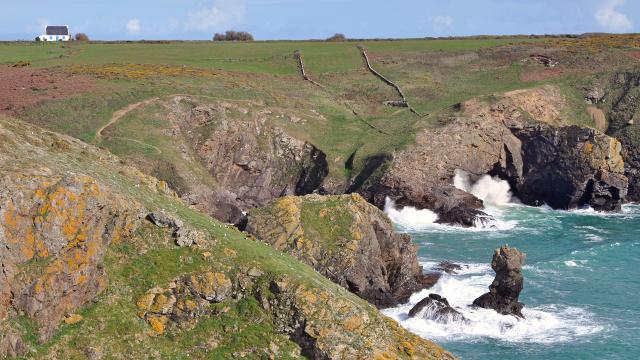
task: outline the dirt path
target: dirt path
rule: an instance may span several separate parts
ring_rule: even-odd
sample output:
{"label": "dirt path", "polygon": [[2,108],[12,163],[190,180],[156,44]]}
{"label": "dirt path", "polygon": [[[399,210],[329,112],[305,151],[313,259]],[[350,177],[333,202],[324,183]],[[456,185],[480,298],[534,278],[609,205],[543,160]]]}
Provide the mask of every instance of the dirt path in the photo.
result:
{"label": "dirt path", "polygon": [[606,116],[604,112],[600,109],[596,107],[592,106],[591,106],[587,108],[587,111],[594,121],[596,129],[604,133],[607,129],[607,125]]}
{"label": "dirt path", "polygon": [[100,141],[102,137],[102,132],[108,127],[114,124],[130,112],[138,108],[159,100],[156,96],[155,98],[151,98],[146,100],[131,104],[121,109],[114,112],[109,122],[97,130],[96,135],[94,142],[96,143]]}

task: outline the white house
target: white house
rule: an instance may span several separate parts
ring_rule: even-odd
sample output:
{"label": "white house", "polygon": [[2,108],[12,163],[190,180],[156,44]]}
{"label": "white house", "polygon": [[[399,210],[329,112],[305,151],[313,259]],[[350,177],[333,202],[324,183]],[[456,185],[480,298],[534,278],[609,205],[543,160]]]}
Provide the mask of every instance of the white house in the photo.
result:
{"label": "white house", "polygon": [[44,35],[41,35],[36,38],[36,41],[70,41],[71,37],[68,26],[46,26],[45,33]]}

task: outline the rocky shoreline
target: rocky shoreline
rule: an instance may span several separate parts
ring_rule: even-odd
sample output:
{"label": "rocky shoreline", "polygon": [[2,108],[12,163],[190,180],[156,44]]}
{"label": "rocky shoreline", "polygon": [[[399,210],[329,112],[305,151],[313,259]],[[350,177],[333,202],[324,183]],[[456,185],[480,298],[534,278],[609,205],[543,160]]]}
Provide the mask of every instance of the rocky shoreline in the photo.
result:
{"label": "rocky shoreline", "polygon": [[[636,155],[627,144],[595,129],[564,125],[553,100],[558,89],[549,87],[506,93],[491,103],[480,99],[465,102],[442,128],[420,131],[414,144],[394,153],[368,158],[360,172],[341,185],[329,178],[329,164],[323,150],[261,120],[225,121],[224,112],[244,110],[232,104],[201,105],[184,96],[173,98],[174,133],[186,136],[191,142],[183,156],[196,155],[215,181],[215,186],[176,174],[171,184],[126,169],[151,191],[201,210],[313,268],[318,273],[376,307],[386,308],[407,302],[412,294],[435,285],[439,275],[425,273],[418,261],[416,248],[408,235],[398,233],[382,210],[388,198],[400,207],[410,206],[435,212],[440,223],[470,227],[489,220],[483,199],[455,186],[454,177],[461,170],[473,181],[488,175],[507,181],[514,195],[527,205],[567,209],[589,206],[598,211],[618,211],[626,201],[637,200]],[[17,173],[3,177],[0,242],[10,251],[0,254],[3,270],[0,279],[0,320],[24,314],[38,326],[37,339],[43,343],[52,338],[59,324],[108,287],[104,259],[111,244],[135,235],[135,230],[149,222],[169,233],[177,247],[203,249],[216,246],[218,239],[159,208],[151,210],[121,194],[106,194],[96,179],[47,171],[32,180]],[[160,337],[168,329],[182,331],[196,325],[200,319],[220,315],[210,309],[216,304],[254,298],[285,335],[314,358],[338,358],[349,337],[333,341],[323,329],[309,328],[312,321],[330,322],[339,318],[353,330],[362,328],[367,319],[345,320],[334,313],[319,315],[312,310],[318,296],[307,294],[303,285],[265,275],[265,271],[248,267],[241,276],[222,269],[177,274],[171,280],[148,289],[137,298],[138,316]],[[518,296],[523,286],[521,270],[526,255],[504,246],[496,251],[491,265],[497,275],[488,292],[472,303],[505,315],[523,316]],[[411,309],[410,316],[427,316],[438,321],[465,321],[464,317],[437,294],[431,294]],[[18,355],[27,352],[21,337],[9,331],[0,341],[0,354]],[[24,269],[29,263],[52,256],[54,260],[32,274]],[[51,136],[54,147],[77,148],[84,146]],[[381,319],[374,321],[378,334],[390,331]],[[455,264],[441,263],[443,271],[457,271]],[[419,344],[424,352],[433,352],[428,343]],[[328,302],[346,306],[342,297]],[[226,256],[235,257],[237,251],[224,249]],[[394,340],[384,344],[387,349],[396,346]],[[363,331],[362,337],[370,339],[373,333]],[[450,357],[436,350],[434,357]],[[22,237],[32,242],[16,245]],[[402,339],[405,333],[395,334],[393,339]],[[547,104],[542,111],[536,101]]]}

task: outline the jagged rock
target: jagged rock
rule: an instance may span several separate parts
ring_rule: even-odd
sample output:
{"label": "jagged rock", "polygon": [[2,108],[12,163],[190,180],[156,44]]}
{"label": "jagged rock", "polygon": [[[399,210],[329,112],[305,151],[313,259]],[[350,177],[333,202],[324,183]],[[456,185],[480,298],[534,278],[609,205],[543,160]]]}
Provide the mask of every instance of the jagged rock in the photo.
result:
{"label": "jagged rock", "polygon": [[213,188],[207,184],[192,184],[189,191],[182,195],[187,201],[218,219],[225,222],[243,226],[246,220],[244,212],[249,209],[264,205],[275,198],[286,195],[305,195],[320,189],[324,179],[328,174],[328,165],[325,154],[311,143],[297,139],[275,124],[273,120],[278,116],[259,104],[251,103],[240,105],[223,101],[210,104],[199,104],[189,97],[179,96],[170,100],[171,116],[176,127],[173,133],[187,138],[192,149],[199,159],[194,160],[203,164],[209,171],[216,184]]}
{"label": "jagged rock", "polygon": [[148,214],[147,219],[157,226],[165,228],[179,229],[183,227],[183,222],[168,214],[163,211],[157,211]]}
{"label": "jagged rock", "polygon": [[609,90],[603,101],[609,106],[607,117],[609,121],[608,134],[620,140],[622,144],[623,148],[622,154],[625,162],[625,174],[629,180],[629,188],[627,197],[629,201],[640,202],[640,127],[636,125],[640,119],[640,78],[640,71],[636,70],[630,70],[615,74],[612,78],[609,85]]}
{"label": "jagged rock", "polygon": [[28,345],[22,340],[21,334],[15,331],[12,331],[8,333],[4,333],[0,332],[0,358],[16,358],[22,356],[27,353],[28,349]]}
{"label": "jagged rock", "polygon": [[525,261],[526,255],[515,248],[511,248],[505,245],[495,251],[491,264],[492,269],[496,272],[496,276],[489,288],[490,292],[486,293],[474,300],[473,305],[484,308],[493,309],[497,312],[503,315],[514,315],[521,318],[524,317],[521,311],[525,304],[518,302],[519,295],[523,288],[523,284],[524,280],[521,271]]}
{"label": "jagged rock", "polygon": [[444,298],[437,294],[430,294],[428,296],[417,303],[408,313],[409,317],[413,317],[420,316],[428,320],[432,320],[437,322],[446,323],[454,321],[468,321],[461,313],[450,306],[446,298]]}
{"label": "jagged rock", "polygon": [[626,197],[629,182],[624,174],[624,162],[621,154],[622,146],[619,141],[603,134],[594,129],[575,126],[556,128],[538,125],[514,130],[515,135],[522,141],[522,156],[524,167],[521,175],[512,174],[508,171],[503,172],[509,180],[516,195],[523,203],[537,206],[545,203],[556,209],[570,209],[588,205],[595,209],[608,211],[619,210]]}
{"label": "jagged rock", "polygon": [[534,60],[538,62],[546,67],[552,68],[560,64],[559,63],[559,62],[555,60],[548,56],[539,54],[533,54],[529,56]]}
{"label": "jagged rock", "polygon": [[141,296],[137,301],[138,316],[146,320],[152,328],[155,334],[162,335],[168,326],[173,325],[187,328],[195,325],[195,318],[211,314],[211,303],[218,303],[230,298],[233,290],[231,281],[224,273],[208,271],[200,274],[186,275],[177,279],[167,288],[155,288],[151,289]]}
{"label": "jagged rock", "polygon": [[[487,174],[497,166],[506,166],[508,159],[518,162],[520,151],[520,141],[505,126],[503,121],[492,115],[497,112],[477,103],[468,103],[464,105],[469,113],[478,114],[467,118],[459,118],[441,128],[426,130],[418,134],[414,145],[376,164],[378,169],[364,169],[368,173],[359,175],[352,190],[360,193],[369,201],[382,209],[388,196],[399,206],[411,206],[421,209],[430,209],[438,214],[438,222],[466,226],[475,226],[478,219],[490,218],[482,211],[483,202],[474,196],[453,186],[453,180],[456,170],[461,169],[476,175]],[[514,108],[502,109],[499,113],[521,114]]]}
{"label": "jagged rock", "polygon": [[[0,180],[0,249],[0,262],[4,268],[13,270],[0,273],[0,321],[10,306],[24,313],[39,325],[38,334],[41,341],[47,340],[65,315],[72,312],[93,298],[106,287],[107,279],[102,262],[107,246],[113,241],[118,241],[132,232],[135,228],[143,208],[135,202],[127,201],[118,195],[110,193],[93,178],[79,175],[54,175],[26,176],[20,173],[5,172]],[[28,261],[51,257],[48,265],[39,272],[22,272],[14,267]]]}
{"label": "jagged rock", "polygon": [[182,221],[162,211],[149,213],[146,218],[157,226],[164,228],[169,228],[173,230],[173,236],[176,240],[176,244],[181,247],[184,246],[189,247],[195,244],[198,245],[202,245],[206,240],[205,234],[201,231],[186,227]]}
{"label": "jagged rock", "polygon": [[553,207],[565,209],[588,205],[599,210],[617,210],[625,199],[627,188],[627,180],[624,174],[619,142],[592,129],[573,126],[563,126],[562,110],[565,103],[557,88],[549,86],[538,89],[520,90],[505,93],[491,104],[478,100],[468,101],[461,105],[459,116],[441,128],[427,130],[418,134],[414,145],[391,156],[374,158],[354,180],[350,190],[359,192],[370,202],[382,209],[388,196],[399,206],[411,206],[421,209],[430,209],[438,214],[438,222],[466,226],[473,226],[491,221],[491,217],[484,213],[482,200],[451,185],[456,171],[463,170],[474,179],[489,174],[508,180],[515,195],[528,205],[541,205],[545,203]]}
{"label": "jagged rock", "polygon": [[313,267],[328,278],[374,304],[381,307],[391,306],[407,300],[412,293],[435,283],[436,279],[435,275],[423,275],[422,269],[417,260],[416,250],[408,235],[395,233],[393,224],[380,210],[369,204],[359,195],[330,196],[310,195],[303,197],[285,197],[277,200],[262,208],[250,210],[247,231],[278,249],[294,256]]}
{"label": "jagged rock", "polygon": [[603,88],[599,86],[594,86],[586,90],[585,100],[591,104],[597,104],[601,102],[605,96],[605,93]]}

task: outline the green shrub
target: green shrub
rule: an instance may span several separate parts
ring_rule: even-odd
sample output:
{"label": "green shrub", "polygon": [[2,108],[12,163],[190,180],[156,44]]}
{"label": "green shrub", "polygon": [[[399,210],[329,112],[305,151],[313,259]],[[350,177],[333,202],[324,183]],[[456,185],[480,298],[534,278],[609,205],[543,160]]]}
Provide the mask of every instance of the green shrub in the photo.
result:
{"label": "green shrub", "polygon": [[213,38],[214,41],[253,41],[254,39],[250,33],[242,31],[235,31],[229,30],[224,34],[216,33]]}
{"label": "green shrub", "polygon": [[326,39],[326,41],[333,42],[341,42],[346,41],[346,37],[345,35],[340,33],[337,33],[332,36]]}
{"label": "green shrub", "polygon": [[89,38],[87,34],[83,33],[77,33],[75,36],[75,40],[78,41],[89,41]]}

